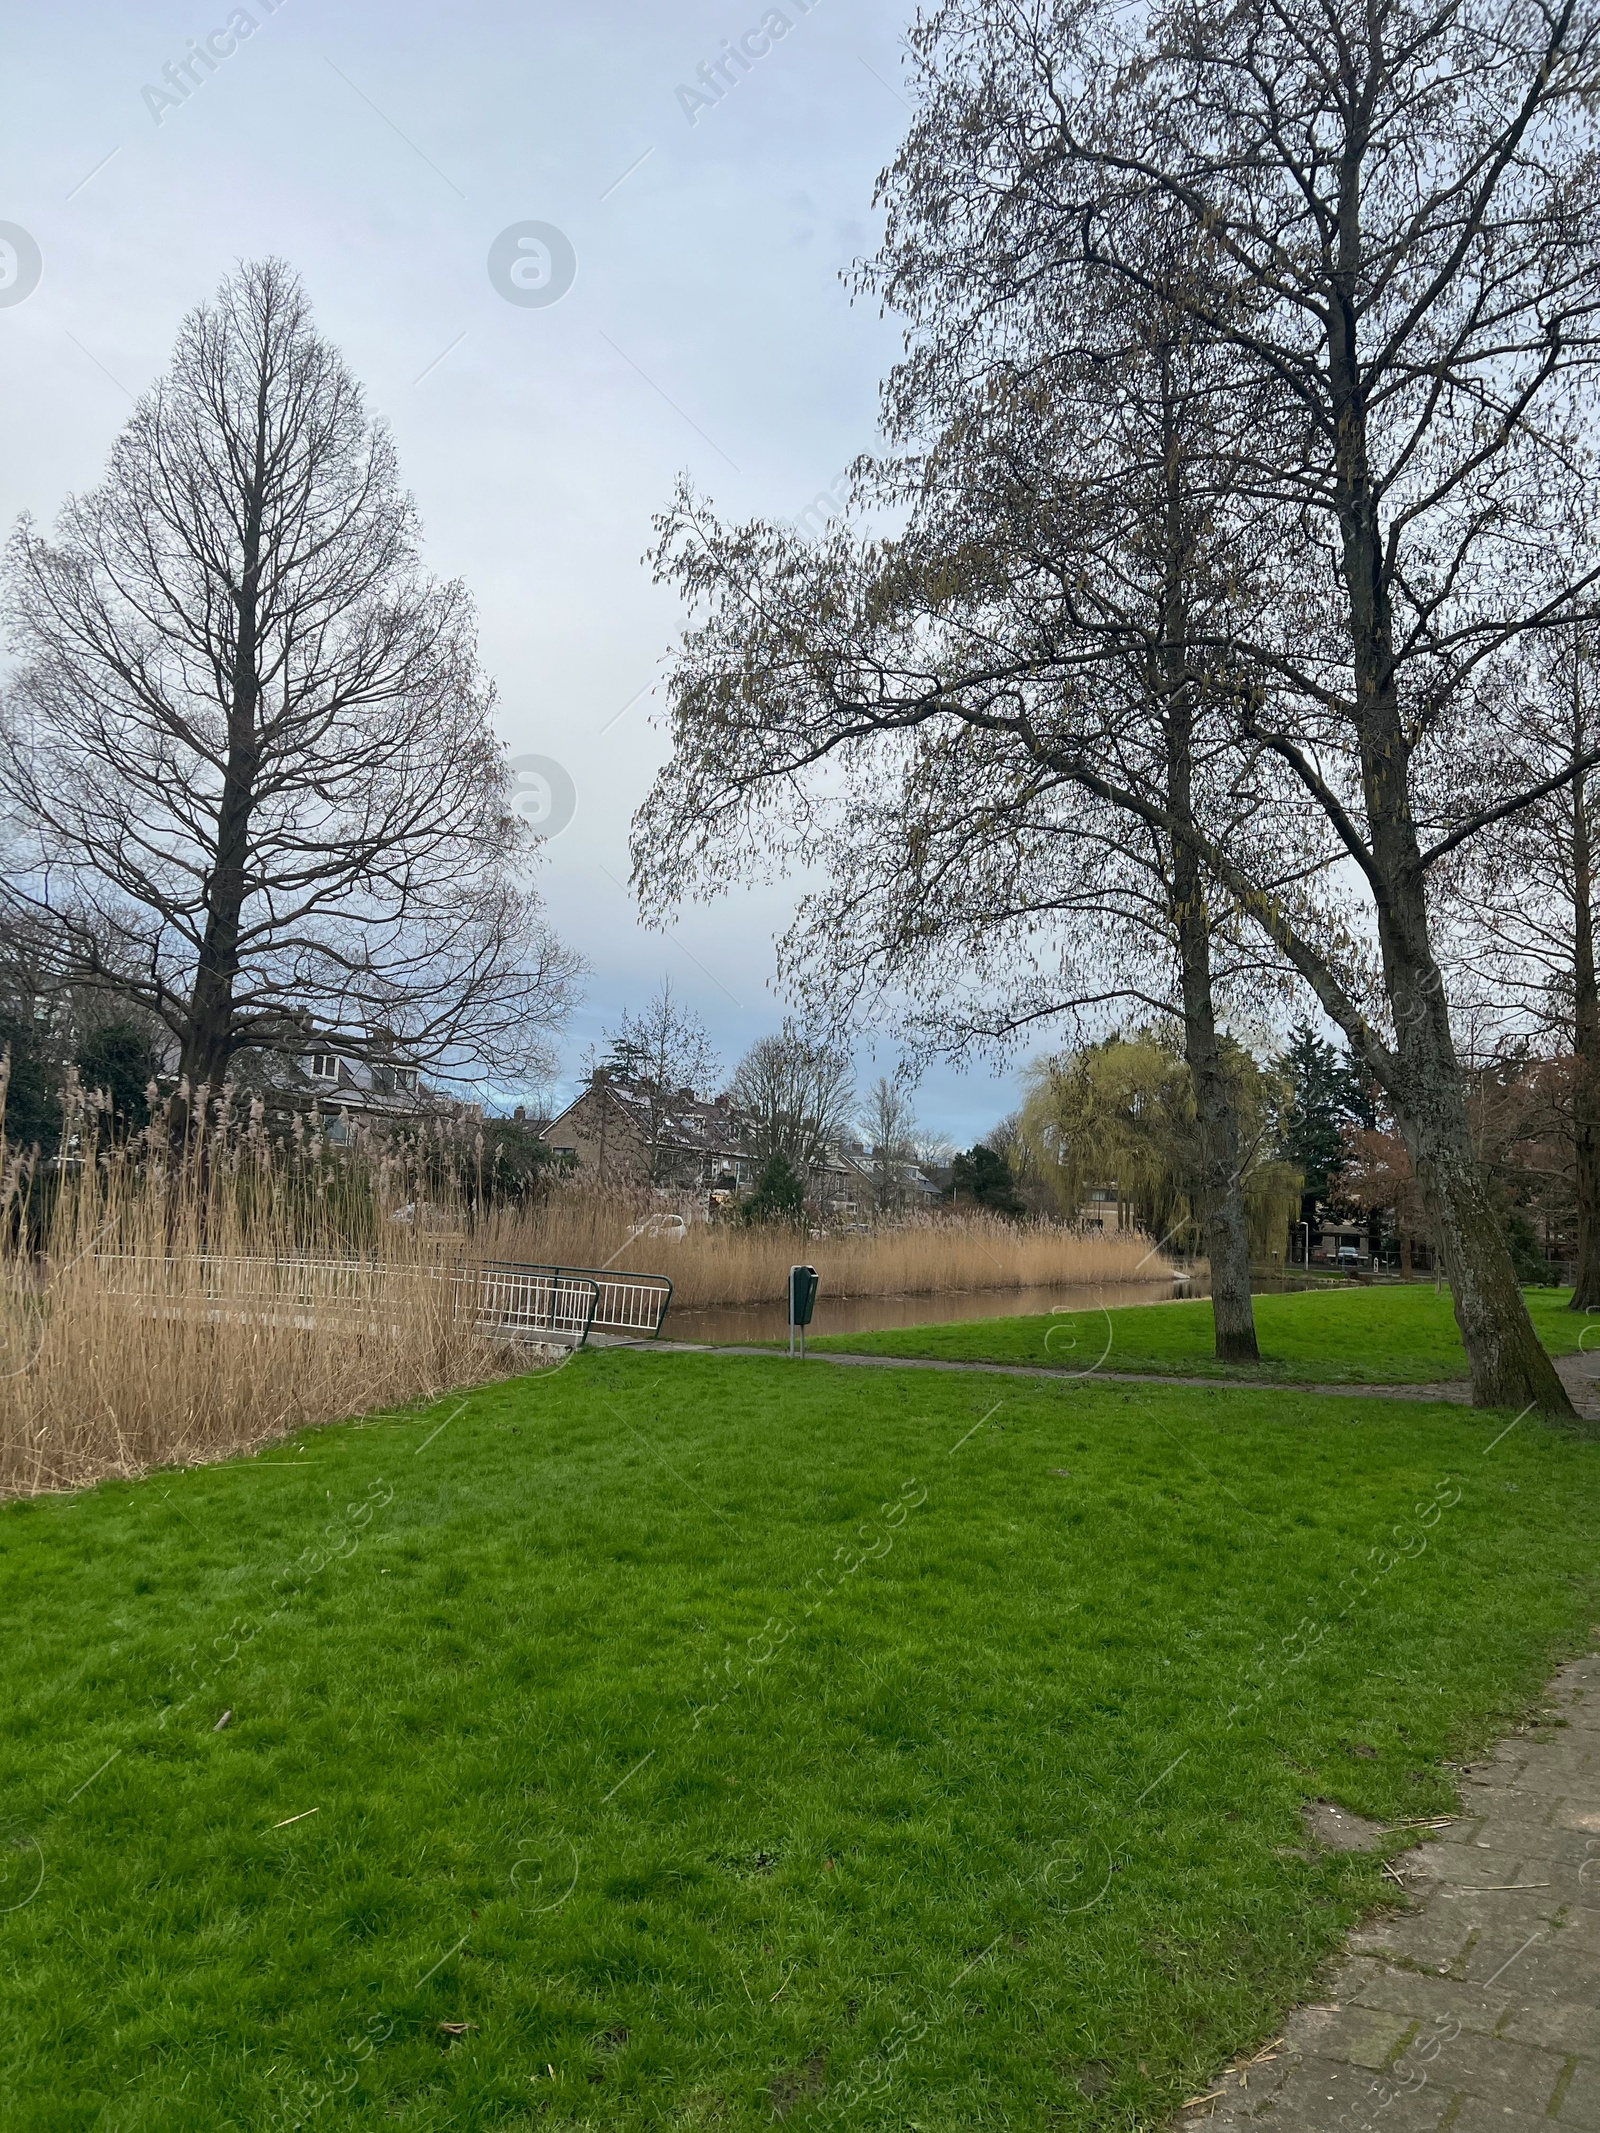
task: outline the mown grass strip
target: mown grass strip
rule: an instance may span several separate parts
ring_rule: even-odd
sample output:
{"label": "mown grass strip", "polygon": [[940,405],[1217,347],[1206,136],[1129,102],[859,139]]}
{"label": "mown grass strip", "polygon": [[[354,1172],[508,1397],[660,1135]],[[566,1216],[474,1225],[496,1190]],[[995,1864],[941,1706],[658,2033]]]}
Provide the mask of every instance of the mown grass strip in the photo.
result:
{"label": "mown grass strip", "polygon": [[9,1637],[0,1709],[0,1979],[5,2122],[32,2129],[405,2126],[1115,2125],[1157,2120],[1304,1993],[1345,1928],[1386,1892],[1379,1860],[1309,1847],[1299,1810],[1314,1795],[1393,1822],[1425,1822],[1451,1805],[1447,1759],[1494,1738],[1596,1618],[1597,1454],[1549,1432],[1520,1430],[1486,1453],[1500,1419],[1444,1407],[1141,1387],[992,1383],[713,1357],[612,1353],[479,1393],[418,1456],[450,1401],[420,1415],[299,1435],[294,1467],[260,1458],[0,1510],[0,1600]]}

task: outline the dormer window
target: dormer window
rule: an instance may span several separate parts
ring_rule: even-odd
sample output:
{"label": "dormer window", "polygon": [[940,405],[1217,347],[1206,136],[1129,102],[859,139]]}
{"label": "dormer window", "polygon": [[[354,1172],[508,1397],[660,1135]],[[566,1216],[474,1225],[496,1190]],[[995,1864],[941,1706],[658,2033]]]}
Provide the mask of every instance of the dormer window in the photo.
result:
{"label": "dormer window", "polygon": [[310,1074],[313,1079],[337,1082],[339,1078],[339,1061],[337,1055],[326,1052],[316,1052],[311,1055]]}

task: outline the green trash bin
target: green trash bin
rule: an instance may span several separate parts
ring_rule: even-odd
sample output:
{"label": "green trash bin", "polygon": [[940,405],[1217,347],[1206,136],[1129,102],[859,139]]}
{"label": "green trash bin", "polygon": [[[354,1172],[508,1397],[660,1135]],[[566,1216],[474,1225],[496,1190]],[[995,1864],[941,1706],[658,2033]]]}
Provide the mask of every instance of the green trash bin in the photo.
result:
{"label": "green trash bin", "polygon": [[805,1352],[805,1328],[811,1323],[819,1284],[818,1271],[812,1266],[799,1265],[791,1268],[788,1287],[790,1350],[792,1356],[795,1351],[795,1334],[799,1332],[799,1353],[803,1359]]}

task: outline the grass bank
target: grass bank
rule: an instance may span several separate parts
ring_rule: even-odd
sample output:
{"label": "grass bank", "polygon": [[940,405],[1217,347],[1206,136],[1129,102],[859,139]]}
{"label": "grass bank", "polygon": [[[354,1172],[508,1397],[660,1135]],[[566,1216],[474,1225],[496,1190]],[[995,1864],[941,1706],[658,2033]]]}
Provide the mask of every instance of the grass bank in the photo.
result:
{"label": "grass bank", "polygon": [[[1456,1328],[1450,1295],[1422,1284],[1260,1295],[1253,1299],[1262,1360],[1255,1366],[1219,1364],[1214,1357],[1214,1317],[1209,1299],[1018,1317],[819,1338],[814,1347],[912,1358],[1028,1364],[1068,1371],[1102,1370],[1212,1377],[1240,1382],[1427,1383],[1466,1378],[1467,1359]],[[1552,1355],[1575,1353],[1588,1330],[1587,1347],[1600,1346],[1600,1323],[1569,1312],[1570,1290],[1535,1289],[1524,1292],[1539,1336]]]}
{"label": "grass bank", "polygon": [[166,1197],[158,1168],[131,1152],[37,1192],[0,1140],[0,1495],[66,1487],[175,1460],[214,1458],[269,1442],[286,1430],[421,1398],[527,1367],[526,1351],[492,1349],[476,1337],[461,1268],[496,1259],[640,1269],[671,1274],[680,1305],[783,1297],[790,1264],[809,1253],[835,1295],[1115,1281],[1168,1274],[1141,1239],[1102,1239],[977,1216],[889,1225],[869,1234],[808,1241],[790,1232],[698,1224],[676,1242],[648,1219],[656,1204],[559,1190],[535,1208],[476,1217],[467,1201],[426,1193],[403,1165],[340,1165],[312,1146],[291,1157],[252,1141],[221,1146],[204,1186]]}
{"label": "grass bank", "polygon": [[302,1435],[260,1457],[0,1507],[0,1606],[9,1634],[0,1708],[0,2085],[7,2127],[157,2133],[299,2126],[448,2128],[1086,2127],[1157,2123],[1235,2050],[1262,2042],[1357,1915],[1392,1891],[1376,1860],[1308,1848],[1299,1809],[1318,1794],[1400,1824],[1449,1808],[1448,1767],[1504,1729],[1596,1617],[1600,1456],[1555,1436],[1456,1409],[1178,1388],[1012,1383],[615,1351],[427,1409]]}

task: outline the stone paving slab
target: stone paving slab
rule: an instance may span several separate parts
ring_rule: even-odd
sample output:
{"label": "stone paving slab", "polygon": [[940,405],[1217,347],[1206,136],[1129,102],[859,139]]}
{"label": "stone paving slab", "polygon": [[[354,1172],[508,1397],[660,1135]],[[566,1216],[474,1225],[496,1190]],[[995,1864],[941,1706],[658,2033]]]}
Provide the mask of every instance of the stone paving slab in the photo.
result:
{"label": "stone paving slab", "polygon": [[1433,1860],[1460,1850],[1475,1851],[1484,1850],[1516,1854],[1524,1861],[1580,1862],[1600,1851],[1600,1845],[1590,1844],[1588,1832],[1556,1819],[1539,1819],[1533,1815],[1500,1811],[1458,1826],[1465,1832],[1458,1837],[1446,1830],[1421,1856],[1431,1869]]}
{"label": "stone paving slab", "polygon": [[1593,2053],[1581,2053],[1574,2047],[1572,2055],[1576,2061],[1561,2101],[1560,2115],[1563,2122],[1586,2128],[1600,2127],[1600,2068]]}
{"label": "stone paving slab", "polygon": [[1354,1932],[1327,1999],[1297,2010],[1269,2058],[1218,2077],[1206,2099],[1179,2115],[1178,2128],[1204,2123],[1222,2133],[1259,2124],[1258,2133],[1519,2133],[1519,2128],[1600,2133],[1600,1654],[1597,1650],[1561,1669],[1533,1721],[1461,1775],[1462,1814],[1394,1861],[1405,1891],[1395,1908]]}

